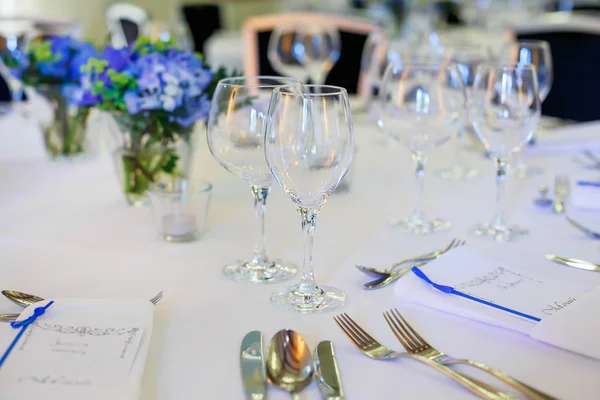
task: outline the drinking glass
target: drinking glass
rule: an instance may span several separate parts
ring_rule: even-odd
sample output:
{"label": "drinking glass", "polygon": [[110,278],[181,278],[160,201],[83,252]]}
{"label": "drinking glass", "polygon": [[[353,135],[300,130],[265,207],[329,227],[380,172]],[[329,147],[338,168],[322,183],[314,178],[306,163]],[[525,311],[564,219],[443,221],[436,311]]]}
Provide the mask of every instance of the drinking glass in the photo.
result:
{"label": "drinking glass", "polygon": [[265,141],[265,153],[268,165],[274,177],[295,205],[301,216],[304,252],[303,275],[299,284],[281,289],[272,294],[271,300],[279,307],[304,313],[311,313],[341,306],[344,302],[346,297],[345,293],[332,287],[317,285],[314,277],[313,266],[313,240],[316,220],[322,208],[347,172],[352,162],[354,150],[354,133],[347,91],[341,87],[308,85],[301,92],[294,87],[282,87],[274,90],[269,111],[269,120]]}
{"label": "drinking glass", "polygon": [[404,62],[400,64],[390,65],[385,73],[380,94],[381,111],[378,123],[382,130],[396,140],[405,144],[411,152],[416,165],[416,190],[415,195],[416,209],[410,217],[390,221],[393,227],[416,234],[429,234],[450,229],[450,223],[440,219],[429,219],[424,216],[421,202],[426,158],[425,153],[449,141],[463,127],[465,111],[465,94],[463,81],[456,65],[451,63],[427,64]]}
{"label": "drinking glass", "polygon": [[[553,65],[550,47],[548,42],[539,40],[529,40],[509,43],[502,49],[499,62],[509,65],[532,65],[536,67],[540,103],[543,103],[547,97],[551,89],[553,81]],[[544,171],[539,167],[532,167],[523,162],[521,157],[517,157],[515,171],[518,178],[526,178],[530,176],[540,175]],[[530,142],[531,146],[535,144],[535,135]],[[540,133],[538,128],[538,135]]]}
{"label": "drinking glass", "polygon": [[297,273],[297,268],[290,264],[271,259],[267,256],[264,231],[265,227],[264,219],[266,208],[266,201],[272,185],[272,176],[265,161],[264,150],[264,138],[269,102],[273,89],[281,85],[290,85],[300,90],[300,83],[292,79],[277,77],[259,76],[257,77],[241,77],[224,79],[219,82],[213,96],[207,126],[207,138],[210,151],[217,161],[227,170],[236,176],[243,179],[249,184],[254,200],[255,211],[258,219],[258,241],[255,247],[253,257],[248,261],[241,261],[229,264],[224,267],[224,274],[235,281],[257,283],[282,281]]}
{"label": "drinking glass", "polygon": [[478,67],[471,94],[472,99],[469,115],[475,131],[488,153],[494,161],[496,168],[497,195],[496,202],[496,215],[491,223],[480,224],[475,227],[474,233],[500,242],[509,241],[527,233],[527,229],[516,226],[509,226],[504,219],[503,204],[503,190],[511,156],[521,150],[530,140],[540,119],[540,103],[535,65],[512,65],[492,64],[486,63]]}
{"label": "drinking glass", "polygon": [[[490,61],[491,55],[489,47],[485,45],[477,43],[460,43],[462,44],[449,45],[447,50],[449,59],[456,64],[465,87],[466,98],[468,104],[469,98],[469,93],[474,82],[476,67],[485,62]],[[442,178],[449,180],[458,181],[472,178],[479,175],[479,169],[468,165],[464,163],[463,151],[464,139],[468,130],[471,131],[469,124],[465,124],[463,128],[459,130],[456,140],[453,141],[454,147],[453,162],[451,166],[438,172]]]}
{"label": "drinking glass", "polygon": [[308,24],[277,26],[272,33],[269,41],[267,54],[270,62],[275,70],[283,75],[292,77],[304,82],[310,81],[314,84],[323,84],[327,76],[340,57],[341,42],[338,30],[331,26]]}

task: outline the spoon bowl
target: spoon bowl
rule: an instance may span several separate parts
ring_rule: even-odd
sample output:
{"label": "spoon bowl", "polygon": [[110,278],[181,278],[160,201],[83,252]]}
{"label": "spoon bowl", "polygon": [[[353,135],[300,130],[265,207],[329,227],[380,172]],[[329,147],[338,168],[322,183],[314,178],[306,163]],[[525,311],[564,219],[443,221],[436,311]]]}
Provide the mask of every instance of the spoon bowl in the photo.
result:
{"label": "spoon bowl", "polygon": [[312,356],[309,348],[302,336],[293,330],[282,330],[275,334],[270,342],[267,352],[267,375],[270,382],[274,385],[293,394],[299,392],[312,382],[314,369]]}
{"label": "spoon bowl", "polygon": [[12,302],[22,307],[27,307],[33,304],[45,300],[42,298],[37,296],[22,292],[11,290],[2,290],[2,294],[6,297]]}

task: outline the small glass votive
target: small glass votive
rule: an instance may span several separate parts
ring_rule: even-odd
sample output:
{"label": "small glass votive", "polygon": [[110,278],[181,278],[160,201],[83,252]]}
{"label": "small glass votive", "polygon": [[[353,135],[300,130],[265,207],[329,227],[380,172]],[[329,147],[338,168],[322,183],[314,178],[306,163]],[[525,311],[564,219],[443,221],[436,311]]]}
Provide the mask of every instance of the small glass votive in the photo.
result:
{"label": "small glass votive", "polygon": [[175,179],[168,182],[155,184],[148,192],[154,219],[160,234],[164,240],[171,242],[187,242],[196,240],[200,238],[204,230],[211,198],[212,184],[204,181],[192,182],[186,179]]}

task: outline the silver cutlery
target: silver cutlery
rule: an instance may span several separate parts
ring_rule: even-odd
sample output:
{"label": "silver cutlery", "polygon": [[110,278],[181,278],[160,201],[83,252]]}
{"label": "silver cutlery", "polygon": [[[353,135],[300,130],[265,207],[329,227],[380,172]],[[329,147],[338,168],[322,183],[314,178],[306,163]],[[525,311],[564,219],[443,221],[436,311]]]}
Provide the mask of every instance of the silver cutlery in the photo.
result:
{"label": "silver cutlery", "polygon": [[444,365],[460,364],[472,366],[492,375],[509,385],[518,390],[529,399],[534,400],[549,400],[554,398],[529,386],[501,371],[497,370],[482,363],[472,360],[454,358],[440,351],[433,347],[414,330],[410,325],[402,316],[397,309],[383,313],[384,317],[390,328],[398,340],[409,353],[420,355]]}
{"label": "silver cutlery", "polygon": [[567,215],[565,215],[565,217],[570,224],[577,229],[582,232],[586,235],[594,239],[600,239],[600,233],[598,233],[584,226],[571,218]]}
{"label": "silver cutlery", "polygon": [[593,168],[600,169],[600,158],[598,157],[593,153],[589,150],[583,150],[582,153],[585,156],[593,163]]}
{"label": "silver cutlery", "polygon": [[386,277],[390,276],[394,271],[398,267],[404,264],[414,262],[419,262],[430,261],[437,258],[448,251],[456,247],[466,244],[466,241],[462,240],[454,239],[444,249],[438,250],[419,256],[412,258],[407,259],[397,262],[393,264],[387,268],[381,269],[359,265],[356,265],[356,268],[365,273],[379,278]]}
{"label": "silver cutlery", "polygon": [[571,258],[565,258],[550,254],[546,255],[546,259],[564,265],[584,270],[591,271],[600,272],[600,265],[591,263],[587,261]]}
{"label": "silver cutlery", "polygon": [[302,336],[296,332],[291,330],[282,330],[275,334],[270,343],[267,352],[267,362],[266,366],[268,379],[274,385],[290,393],[295,400],[299,392],[312,382],[313,374],[313,360],[308,346]]}
{"label": "silver cutlery", "polygon": [[342,386],[339,368],[337,362],[332,341],[323,341],[318,344],[315,353],[315,377],[318,383],[322,396],[324,400],[342,400],[345,398]]}
{"label": "silver cutlery", "polygon": [[[22,307],[27,307],[37,302],[45,300],[43,298],[25,293],[15,291],[5,290],[1,292],[8,298],[16,304]],[[20,314],[14,313],[10,314],[0,314],[0,321],[5,322],[10,322],[14,321],[18,318]],[[36,301],[31,301],[31,303],[27,304],[23,301],[19,302],[14,298],[9,297],[16,293],[19,293],[24,296],[17,298],[24,299],[39,299]],[[163,291],[161,291],[148,300],[155,305],[162,300],[163,296]]]}
{"label": "silver cutlery", "polygon": [[380,289],[389,285],[393,283],[411,271],[413,267],[420,267],[428,263],[426,262],[421,262],[404,268],[393,273],[386,277],[384,276],[378,279],[368,282],[363,285],[363,288],[367,290],[373,290]]}
{"label": "silver cutlery", "polygon": [[570,189],[570,182],[568,177],[563,175],[558,175],[555,179],[554,191],[555,195],[555,200],[553,208],[554,212],[558,214],[563,214],[565,211],[565,198],[569,195]]}
{"label": "silver cutlery", "polygon": [[362,353],[371,358],[378,360],[392,360],[400,358],[407,358],[415,360],[425,364],[443,373],[475,394],[482,398],[497,400],[510,398],[507,394],[472,379],[466,377],[441,364],[419,355],[406,352],[402,353],[394,351],[386,347],[376,340],[345,313],[334,317],[334,320],[350,340]]}
{"label": "silver cutlery", "polygon": [[262,400],[266,399],[267,393],[266,382],[266,375],[263,350],[263,342],[262,333],[258,331],[252,331],[245,335],[242,341],[240,352],[240,366],[243,385],[247,398],[251,400]]}
{"label": "silver cutlery", "polygon": [[6,297],[12,302],[19,306],[23,307],[27,307],[32,304],[44,300],[43,298],[37,296],[22,292],[10,290],[2,290],[2,294]]}

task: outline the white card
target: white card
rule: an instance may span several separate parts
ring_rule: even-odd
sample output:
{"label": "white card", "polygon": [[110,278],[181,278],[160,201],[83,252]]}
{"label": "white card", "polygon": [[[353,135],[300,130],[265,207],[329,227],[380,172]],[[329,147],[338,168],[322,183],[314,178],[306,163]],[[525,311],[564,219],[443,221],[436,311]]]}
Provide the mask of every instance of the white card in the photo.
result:
{"label": "white card", "polygon": [[[130,377],[131,369],[141,343],[146,323],[140,317],[148,315],[146,308],[153,308],[150,302],[141,300],[117,302],[110,300],[66,300],[55,300],[54,304],[27,329],[0,370],[0,382],[14,384],[32,384],[50,386],[73,386],[124,385]],[[29,307],[20,318],[25,318],[32,313],[34,307]],[[7,343],[5,333],[2,337],[4,343],[3,348],[9,347],[10,339]],[[13,329],[11,341],[20,329]]]}
{"label": "white card", "polygon": [[[452,287],[458,291],[519,312],[543,319],[566,309],[576,301],[577,297],[586,292],[590,288],[579,285],[561,281],[529,271],[525,271],[498,262],[473,251],[466,247],[462,247],[453,250],[422,268],[423,272],[435,283]],[[442,293],[413,274],[409,274],[398,282],[395,289],[397,295],[407,300],[473,319],[525,332],[529,331],[534,326],[528,326],[529,319],[525,324],[511,319],[521,319],[513,314],[455,295]]]}

